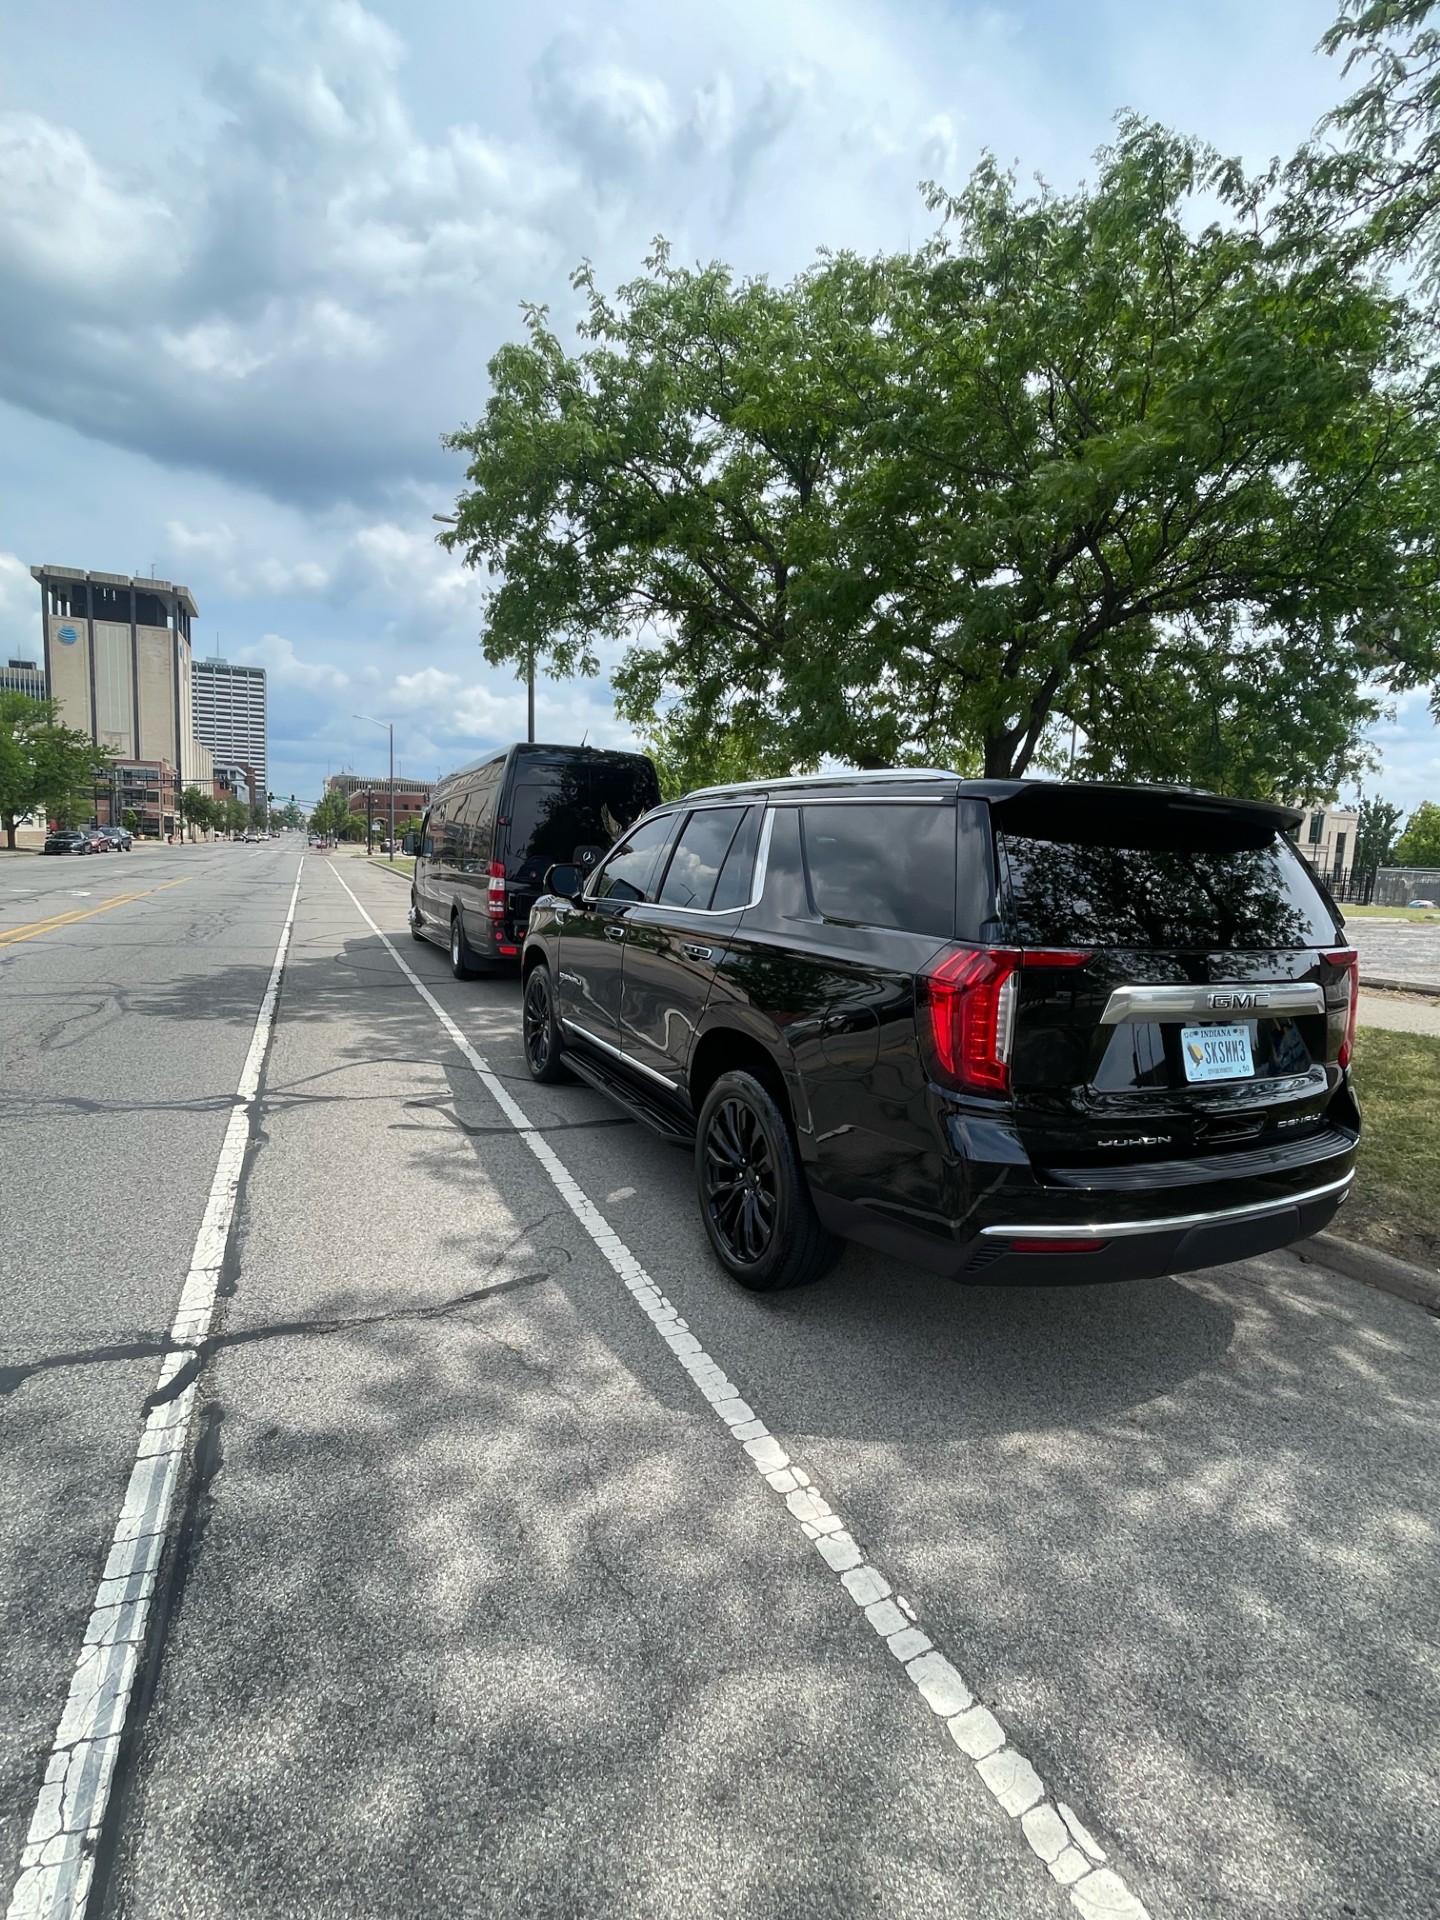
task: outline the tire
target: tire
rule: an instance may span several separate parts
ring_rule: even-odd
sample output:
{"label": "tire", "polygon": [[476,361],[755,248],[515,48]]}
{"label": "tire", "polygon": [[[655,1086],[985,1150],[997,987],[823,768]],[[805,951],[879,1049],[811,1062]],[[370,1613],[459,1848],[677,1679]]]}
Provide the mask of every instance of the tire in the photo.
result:
{"label": "tire", "polygon": [[553,985],[548,965],[541,963],[536,966],[526,982],[522,1006],[522,1042],[527,1068],[532,1079],[542,1084],[554,1084],[570,1081],[574,1077],[565,1065],[554,1003]]}
{"label": "tire", "polygon": [[412,939],[418,942],[423,942],[425,937],[419,923],[417,905],[412,895],[411,910],[409,921],[409,926]]}
{"label": "tire", "polygon": [[808,1284],[822,1277],[839,1257],[843,1244],[820,1225],[789,1124],[772,1094],[750,1072],[732,1071],[719,1076],[703,1102],[696,1137],[696,1182],[702,1220],[714,1252],[731,1276],[748,1291],[770,1292]]}
{"label": "tire", "polygon": [[476,976],[472,953],[465,935],[462,918],[458,909],[452,909],[449,947],[450,965],[456,979],[469,980]]}

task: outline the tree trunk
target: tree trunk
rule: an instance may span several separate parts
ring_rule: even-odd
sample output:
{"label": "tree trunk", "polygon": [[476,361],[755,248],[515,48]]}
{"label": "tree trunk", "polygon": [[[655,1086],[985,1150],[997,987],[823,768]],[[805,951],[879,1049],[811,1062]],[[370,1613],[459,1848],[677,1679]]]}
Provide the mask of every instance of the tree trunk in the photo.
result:
{"label": "tree trunk", "polygon": [[17,820],[15,815],[5,814],[3,823],[6,835],[6,842],[7,850],[15,850],[16,843]]}

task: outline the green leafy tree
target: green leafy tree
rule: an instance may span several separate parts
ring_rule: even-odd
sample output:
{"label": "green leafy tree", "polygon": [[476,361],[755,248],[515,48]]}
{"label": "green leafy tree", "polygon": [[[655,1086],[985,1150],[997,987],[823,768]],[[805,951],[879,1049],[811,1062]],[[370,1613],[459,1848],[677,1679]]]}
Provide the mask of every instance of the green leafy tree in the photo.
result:
{"label": "green leafy tree", "polygon": [[197,828],[203,829],[213,817],[213,801],[196,785],[187,785],[181,792],[178,805],[181,820],[189,827],[191,841],[195,840]]}
{"label": "green leafy tree", "polygon": [[140,825],[139,814],[133,809],[126,809],[122,815],[123,826],[133,835],[138,833]]}
{"label": "green leafy tree", "polygon": [[60,724],[54,701],[34,699],[20,692],[0,691],[0,823],[4,827],[7,847],[15,848],[18,820],[40,809],[65,822],[90,814],[97,768],[110,756],[95,748],[87,734]]}
{"label": "green leafy tree", "polygon": [[1342,0],[1340,13],[1319,43],[1327,54],[1343,56],[1343,73],[1359,78],[1355,91],[1320,124],[1318,140],[1303,150],[1289,170],[1290,197],[1286,211],[1290,230],[1306,244],[1337,245],[1359,258],[1370,252],[1413,266],[1423,289],[1440,292],[1440,33],[1435,0]]}
{"label": "green leafy tree", "polygon": [[1393,864],[1401,867],[1440,868],[1440,806],[1433,802],[1424,802],[1411,815],[1393,851]]}
{"label": "green leafy tree", "polygon": [[[1087,770],[1283,791],[1326,790],[1358,769],[1375,688],[1420,685],[1440,666],[1440,394],[1417,358],[1414,315],[1360,271],[1327,254],[1301,260],[1265,217],[1268,180],[1253,180],[1199,144],[1129,119],[1087,189],[1027,195],[988,161],[958,197],[932,194],[942,231],[918,252],[867,262],[832,256],[784,288],[734,280],[725,268],[677,269],[658,245],[643,277],[607,300],[585,269],[581,350],[568,354],[540,308],[528,312],[528,338],[495,356],[485,416],[449,439],[469,460],[455,529],[440,539],[499,580],[484,604],[486,657],[564,674],[610,671],[619,708],[686,777],[735,757],[748,773],[792,772],[834,758],[862,766],[923,762],[1006,777],[1052,757],[1083,731]],[[1194,205],[1203,195],[1218,212],[1201,228]]]}
{"label": "green leafy tree", "polygon": [[1360,874],[1373,874],[1382,866],[1391,864],[1393,849],[1403,810],[1379,797],[1362,797],[1357,808],[1357,825],[1353,863],[1354,869]]}
{"label": "green leafy tree", "polygon": [[[322,797],[311,817],[311,827],[318,834],[339,838],[347,834],[353,819],[357,817],[351,815],[345,796],[337,790],[328,789]],[[363,816],[358,816],[362,835],[364,830]]]}

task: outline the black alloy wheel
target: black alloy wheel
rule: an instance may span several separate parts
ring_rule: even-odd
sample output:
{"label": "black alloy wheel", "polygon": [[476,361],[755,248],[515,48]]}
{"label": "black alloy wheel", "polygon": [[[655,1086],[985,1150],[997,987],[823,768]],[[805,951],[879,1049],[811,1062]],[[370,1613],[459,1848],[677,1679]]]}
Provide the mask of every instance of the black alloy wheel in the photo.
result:
{"label": "black alloy wheel", "polygon": [[553,1084],[569,1080],[573,1077],[564,1063],[554,1004],[550,972],[547,964],[539,963],[527,980],[522,1007],[522,1037],[527,1069],[534,1080],[543,1084]]}
{"label": "black alloy wheel", "polygon": [[817,1280],[837,1259],[842,1245],[819,1224],[789,1124],[769,1089],[747,1071],[720,1075],[704,1102],[697,1131],[696,1170],[701,1213],[711,1245],[731,1275],[750,1291],[775,1291]]}

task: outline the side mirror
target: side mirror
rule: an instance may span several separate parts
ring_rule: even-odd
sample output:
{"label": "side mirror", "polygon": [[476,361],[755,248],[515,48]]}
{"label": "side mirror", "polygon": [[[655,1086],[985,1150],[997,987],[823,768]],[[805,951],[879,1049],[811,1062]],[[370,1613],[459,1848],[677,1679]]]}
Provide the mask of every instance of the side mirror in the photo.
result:
{"label": "side mirror", "polygon": [[585,879],[584,870],[574,863],[558,863],[551,866],[545,875],[544,886],[547,892],[573,901],[580,893]]}

